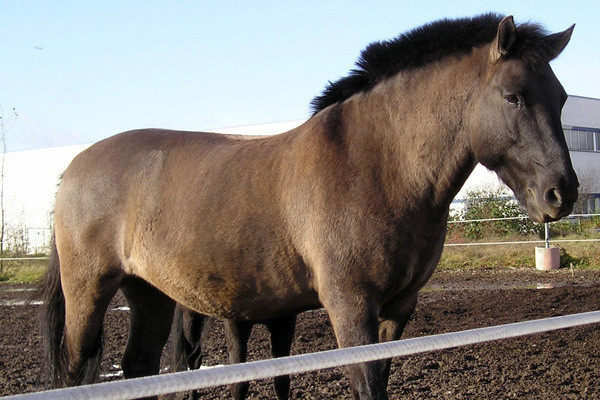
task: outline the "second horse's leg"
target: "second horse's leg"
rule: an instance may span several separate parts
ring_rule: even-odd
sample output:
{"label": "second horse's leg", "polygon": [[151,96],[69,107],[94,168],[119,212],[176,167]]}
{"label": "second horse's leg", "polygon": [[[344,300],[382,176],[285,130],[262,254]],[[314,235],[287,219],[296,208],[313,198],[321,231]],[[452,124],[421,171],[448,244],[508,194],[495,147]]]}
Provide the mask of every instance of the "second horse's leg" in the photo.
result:
{"label": "second horse's leg", "polygon": [[122,365],[125,378],[130,378],[159,374],[161,354],[170,332],[175,303],[160,291],[139,278],[126,278],[123,282],[121,288],[129,303],[131,311],[131,327],[126,349],[123,358]]}
{"label": "second horse's leg", "polygon": [[[289,356],[294,336],[296,321],[296,315],[292,316],[279,318],[267,321],[265,324],[270,332],[272,352],[273,357],[280,357]],[[278,400],[286,400],[289,398],[290,380],[289,375],[274,377],[274,383],[276,394]]]}
{"label": "second horse's leg", "polygon": [[[247,357],[247,344],[252,330],[253,322],[235,321],[228,319],[224,321],[230,364],[241,363],[245,362]],[[249,388],[249,382],[243,382],[230,385],[229,388],[233,396],[237,400],[244,400]]]}

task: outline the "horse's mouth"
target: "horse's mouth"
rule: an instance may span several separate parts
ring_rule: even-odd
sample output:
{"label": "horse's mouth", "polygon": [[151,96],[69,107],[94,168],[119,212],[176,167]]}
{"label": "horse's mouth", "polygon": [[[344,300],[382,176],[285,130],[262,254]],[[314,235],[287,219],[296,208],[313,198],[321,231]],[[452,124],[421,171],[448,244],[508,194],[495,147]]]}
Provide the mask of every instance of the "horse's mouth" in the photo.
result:
{"label": "horse's mouth", "polygon": [[541,215],[533,215],[532,213],[528,213],[529,217],[533,222],[542,223],[547,223],[556,221],[570,214],[570,212],[562,214],[563,213],[556,215],[550,215],[546,213],[543,212],[539,214]]}
{"label": "horse's mouth", "polygon": [[526,204],[527,212],[530,219],[534,222],[541,223],[545,223],[557,221],[571,213],[574,205],[574,201],[562,202],[559,204],[550,204],[545,201],[540,202],[539,199],[532,190],[529,189]]}

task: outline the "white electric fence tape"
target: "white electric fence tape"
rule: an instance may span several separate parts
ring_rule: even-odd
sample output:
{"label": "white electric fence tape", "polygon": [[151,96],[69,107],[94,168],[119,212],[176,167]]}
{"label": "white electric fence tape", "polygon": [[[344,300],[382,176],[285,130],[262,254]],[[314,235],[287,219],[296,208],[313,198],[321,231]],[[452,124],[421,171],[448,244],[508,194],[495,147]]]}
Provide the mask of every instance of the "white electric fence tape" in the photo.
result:
{"label": "white electric fence tape", "polygon": [[600,322],[600,311],[584,313],[509,324],[397,341],[288,357],[182,372],[61,389],[0,398],[2,400],[63,400],[67,399],[122,400],[173,393],[234,383],[268,378],[283,375],[289,375],[352,364],[439,350],[538,333]]}

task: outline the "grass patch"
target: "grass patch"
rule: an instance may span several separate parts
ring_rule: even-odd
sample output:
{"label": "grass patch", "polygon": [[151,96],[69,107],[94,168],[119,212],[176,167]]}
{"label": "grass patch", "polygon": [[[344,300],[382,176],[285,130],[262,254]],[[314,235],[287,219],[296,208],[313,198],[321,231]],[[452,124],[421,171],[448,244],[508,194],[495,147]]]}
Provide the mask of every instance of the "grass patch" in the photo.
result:
{"label": "grass patch", "polygon": [[[521,245],[502,245],[484,246],[450,247],[445,248],[438,266],[439,269],[478,269],[499,267],[504,268],[535,268],[535,244],[523,244]],[[561,267],[595,270],[600,270],[600,242],[574,242],[572,243],[561,243],[557,245],[561,248]],[[521,238],[520,240],[529,240]]]}
{"label": "grass patch", "polygon": [[457,247],[446,247],[443,252],[438,268],[441,269],[479,269],[499,267],[509,267],[518,268],[535,267],[535,258],[534,247],[530,245],[499,245],[497,246],[479,246]]}
{"label": "grass patch", "polygon": [[560,243],[561,253],[560,255],[561,259],[561,267],[570,267],[587,269],[592,270],[600,270],[600,242],[575,242],[571,243]]}
{"label": "grass patch", "polygon": [[[9,283],[35,283],[42,277],[46,270],[47,264],[47,259],[40,259],[38,260],[32,260],[2,261],[2,272],[0,272],[0,282]],[[45,255],[41,254],[39,255],[34,255],[31,257],[44,257]]]}

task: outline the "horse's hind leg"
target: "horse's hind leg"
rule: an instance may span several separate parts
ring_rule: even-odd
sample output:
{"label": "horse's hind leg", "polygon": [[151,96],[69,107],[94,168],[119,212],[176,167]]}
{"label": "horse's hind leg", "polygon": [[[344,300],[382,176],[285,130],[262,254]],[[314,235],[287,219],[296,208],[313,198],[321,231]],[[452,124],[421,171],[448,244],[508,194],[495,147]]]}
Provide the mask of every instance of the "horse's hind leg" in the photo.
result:
{"label": "horse's hind leg", "polygon": [[129,336],[122,362],[122,366],[125,378],[131,378],[159,374],[160,360],[163,348],[167,341],[170,331],[175,305],[174,301],[152,286],[139,278],[128,277],[123,280],[121,288],[129,303],[131,324]]}
{"label": "horse's hind leg", "polygon": [[65,334],[62,352],[62,370],[63,384],[70,386],[95,382],[98,378],[100,367],[100,361],[102,350],[102,328],[104,315],[110,301],[118,289],[121,278],[120,270],[114,269],[106,269],[106,273],[90,273],[90,271],[102,271],[94,266],[87,266],[78,262],[70,262],[69,257],[63,253],[61,263],[61,279],[65,302]]}
{"label": "horse's hind leg", "polygon": [[[229,357],[230,364],[241,363],[246,361],[247,353],[247,344],[252,330],[253,322],[237,321],[228,319],[224,321],[226,338],[228,347]],[[249,382],[243,382],[230,385],[229,388],[233,396],[237,400],[244,400],[249,388]]]}
{"label": "horse's hind leg", "polygon": [[[267,321],[265,324],[270,332],[272,352],[273,357],[278,357],[289,356],[294,336],[296,321],[296,316],[294,315],[289,317],[284,317]],[[274,384],[277,398],[280,400],[286,400],[289,398],[290,378],[289,375],[274,377]]]}

